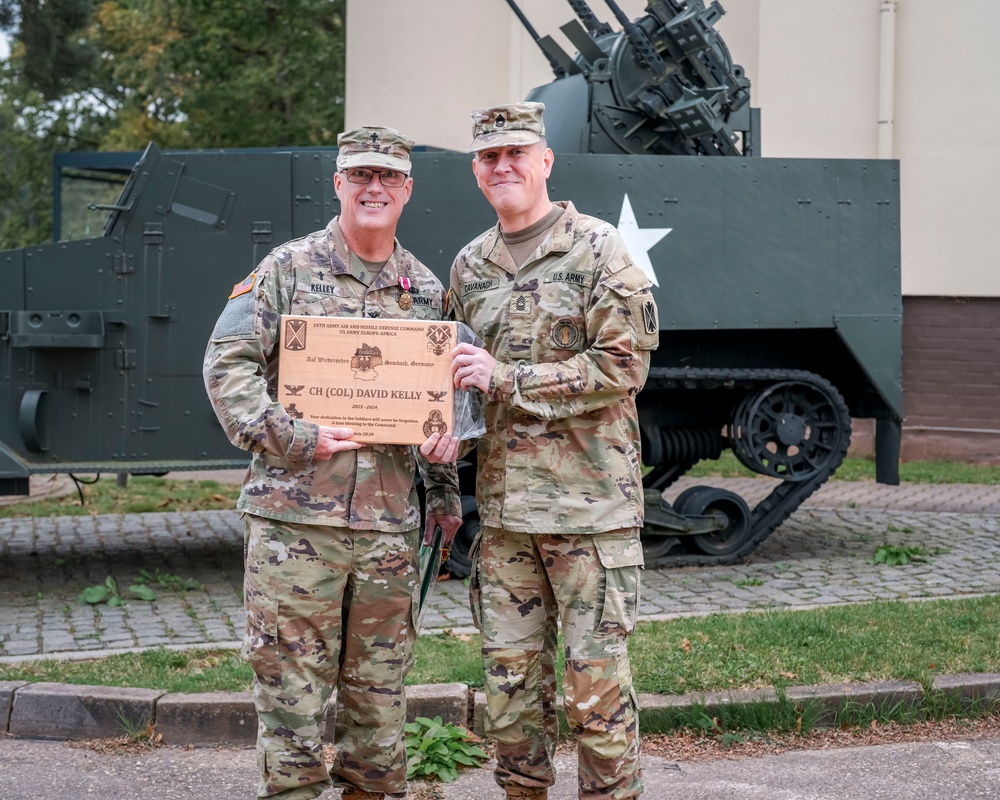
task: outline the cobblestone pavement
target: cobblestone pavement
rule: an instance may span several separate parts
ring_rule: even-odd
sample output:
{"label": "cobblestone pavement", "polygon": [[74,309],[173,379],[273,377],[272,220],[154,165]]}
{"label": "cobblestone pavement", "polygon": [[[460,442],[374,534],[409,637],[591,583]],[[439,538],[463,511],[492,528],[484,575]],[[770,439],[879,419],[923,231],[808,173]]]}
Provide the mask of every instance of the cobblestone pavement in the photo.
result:
{"label": "cobblestone pavement", "polygon": [[[242,630],[242,526],[235,511],[0,520],[0,657],[4,660],[51,654],[88,653],[139,647],[237,642]],[[646,619],[764,608],[788,608],[889,599],[953,597],[1000,592],[1000,487],[955,485],[886,487],[871,483],[830,482],[763,543],[748,563],[725,567],[648,570],[643,579],[641,611]],[[462,629],[471,626],[465,585],[459,581],[439,582],[424,618],[424,629]],[[868,563],[880,543],[918,545],[935,554],[929,562],[889,568]],[[152,582],[158,598],[152,603],[128,598],[127,589],[144,571],[170,585],[172,577],[200,581],[200,590],[180,591]],[[102,583],[111,575],[127,602],[119,607],[81,605],[77,599],[83,588]],[[739,491],[752,505],[770,489],[765,478],[705,481]],[[686,478],[671,488],[668,498],[696,482]]]}

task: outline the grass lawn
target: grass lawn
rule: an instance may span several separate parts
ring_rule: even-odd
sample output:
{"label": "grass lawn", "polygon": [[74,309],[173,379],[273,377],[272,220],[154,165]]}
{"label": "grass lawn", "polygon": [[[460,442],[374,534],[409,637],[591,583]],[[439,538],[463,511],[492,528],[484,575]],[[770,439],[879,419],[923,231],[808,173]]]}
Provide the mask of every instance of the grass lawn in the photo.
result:
{"label": "grass lawn", "polygon": [[[928,688],[935,675],[969,672],[1000,672],[1000,595],[981,598],[908,603],[886,602],[805,610],[734,614],[640,623],[630,643],[636,691],[666,694],[884,680],[914,680]],[[96,660],[67,661],[47,660],[0,665],[0,680],[22,680],[153,688],[170,692],[246,691],[250,684],[250,671],[234,651],[168,651],[163,649]],[[62,498],[1,506],[0,517],[65,515],[232,508],[239,488],[210,481],[188,481],[144,476],[131,478],[123,490],[112,476],[82,487],[86,503],[82,506],[76,493]],[[408,678],[409,685],[458,682],[477,687],[482,685],[478,636],[422,635],[417,640],[415,665]],[[945,463],[901,464],[901,480],[925,483],[957,483],[1000,484],[1000,467]],[[698,463],[689,475],[752,476],[729,453],[718,461]],[[836,476],[845,480],[874,480],[874,462],[849,458]]]}
{"label": "grass lawn", "polygon": [[[670,694],[747,688],[883,680],[915,680],[928,687],[936,674],[972,672],[1000,672],[1000,596],[921,602],[885,602],[795,611],[770,611],[640,623],[629,645],[637,691]],[[168,651],[163,649],[86,661],[44,661],[0,664],[0,680],[23,680],[154,688],[172,692],[243,691],[249,687],[250,673],[235,651]],[[458,682],[477,687],[482,685],[478,637],[435,634],[417,637],[416,662],[406,682],[412,684]]]}

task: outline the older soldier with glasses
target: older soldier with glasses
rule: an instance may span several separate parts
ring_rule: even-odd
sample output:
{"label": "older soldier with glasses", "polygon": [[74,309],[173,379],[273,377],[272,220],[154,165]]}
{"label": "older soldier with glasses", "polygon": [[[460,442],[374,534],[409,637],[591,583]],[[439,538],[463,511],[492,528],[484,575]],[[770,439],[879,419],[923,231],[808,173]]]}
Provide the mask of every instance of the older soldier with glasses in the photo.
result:
{"label": "older soldier with glasses", "polygon": [[407,173],[395,170],[374,170],[366,168],[358,167],[340,171],[346,176],[349,182],[360,185],[368,184],[376,177],[382,186],[388,188],[399,188],[403,186],[409,177]]}
{"label": "older soldier with glasses", "polygon": [[498,215],[498,224],[469,243],[455,259],[450,277],[454,317],[470,326],[485,342],[485,350],[463,343],[452,352],[455,386],[476,386],[486,394],[486,434],[479,442],[477,497],[482,528],[472,554],[471,602],[481,636],[487,702],[485,728],[496,738],[496,779],[508,798],[545,798],[555,780],[554,757],[557,732],[554,667],[558,620],[565,640],[565,711],[579,747],[579,797],[624,800],[642,795],[637,713],[626,642],[634,627],[642,552],[638,537],[643,518],[639,428],[634,397],[645,381],[659,330],[648,278],[632,261],[613,225],[578,212],[571,202],[550,202],[546,184],[555,160],[544,139],[543,104],[521,103],[478,109],[473,115],[472,169],[479,187]]}
{"label": "older soldier with glasses", "polygon": [[[245,280],[236,285],[210,339],[204,366],[206,386],[216,414],[234,444],[254,454],[236,507],[244,513],[246,635],[242,654],[254,670],[253,692],[259,720],[257,755],[262,780],[257,797],[307,800],[335,784],[349,800],[405,796],[407,787],[403,724],[407,713],[402,681],[411,664],[418,591],[419,508],[414,483],[418,464],[426,487],[428,537],[439,525],[448,544],[461,524],[457,474],[454,464],[428,465],[422,454],[432,452],[438,460],[453,460],[457,446],[434,434],[419,448],[353,442],[351,429],[324,426],[292,417],[276,400],[280,314],[440,320],[445,292],[435,276],[395,240],[396,225],[412,191],[410,152],[413,142],[390,128],[365,127],[341,134],[334,185],[342,210],[325,229],[276,247]],[[334,737],[336,755],[328,770],[322,751],[328,703],[336,687],[338,708]]]}

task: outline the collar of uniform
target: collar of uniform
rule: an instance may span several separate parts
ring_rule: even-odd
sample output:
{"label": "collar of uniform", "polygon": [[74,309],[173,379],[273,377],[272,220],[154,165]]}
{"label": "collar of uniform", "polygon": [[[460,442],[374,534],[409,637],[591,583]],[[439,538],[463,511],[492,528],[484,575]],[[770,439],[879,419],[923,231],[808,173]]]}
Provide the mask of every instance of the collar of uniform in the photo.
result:
{"label": "collar of uniform", "polygon": [[396,286],[399,282],[399,277],[404,274],[412,279],[409,261],[397,240],[395,241],[393,252],[383,266],[378,275],[374,276],[370,288],[375,289],[381,289],[390,286]]}
{"label": "collar of uniform", "polygon": [[576,228],[579,214],[571,201],[558,201],[553,204],[564,209],[566,213],[559,219],[554,227],[550,246],[547,252],[567,252],[572,249],[574,240],[574,232]]}
{"label": "collar of uniform", "polygon": [[394,240],[394,248],[392,254],[378,275],[371,273],[359,259],[354,258],[339,223],[338,218],[334,217],[327,226],[328,241],[330,256],[330,268],[336,274],[350,274],[366,286],[371,286],[375,284],[378,289],[385,285],[387,280],[394,284],[398,278],[396,261],[401,249],[397,240]]}
{"label": "collar of uniform", "polygon": [[[567,252],[572,249],[578,213],[571,201],[557,201],[553,204],[567,211],[558,221],[553,230],[552,236],[544,241],[530,260],[536,260],[545,256],[552,252]],[[516,274],[517,270],[502,237],[499,221],[485,238],[482,251],[485,257],[512,275]]]}
{"label": "collar of uniform", "polygon": [[488,232],[484,241],[482,251],[484,258],[497,265],[510,275],[516,274],[517,269],[512,257],[503,241],[499,221],[493,230]]}

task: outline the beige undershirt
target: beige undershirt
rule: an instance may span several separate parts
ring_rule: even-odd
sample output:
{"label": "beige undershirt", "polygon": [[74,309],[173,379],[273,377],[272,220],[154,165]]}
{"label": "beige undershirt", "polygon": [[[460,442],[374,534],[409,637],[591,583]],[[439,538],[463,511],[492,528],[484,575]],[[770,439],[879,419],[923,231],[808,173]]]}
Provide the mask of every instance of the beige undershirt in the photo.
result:
{"label": "beige undershirt", "polygon": [[551,209],[542,219],[520,231],[508,232],[501,231],[501,236],[511,255],[516,267],[520,268],[530,255],[536,250],[548,233],[557,223],[565,212],[564,208],[553,204]]}
{"label": "beige undershirt", "polygon": [[360,257],[356,254],[352,253],[353,257],[357,259],[366,269],[372,276],[378,276],[386,263],[387,263],[388,259],[377,261],[369,261]]}

